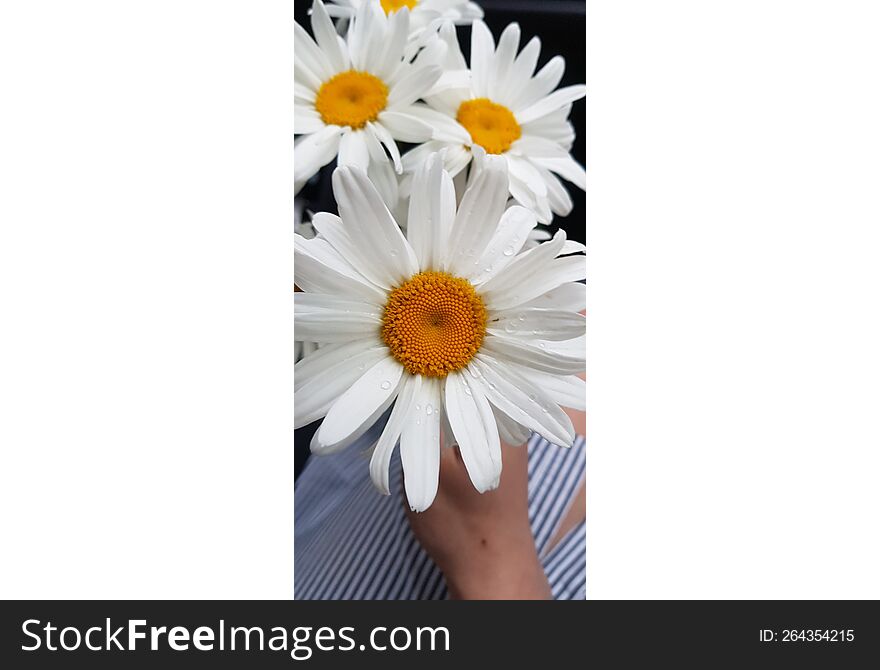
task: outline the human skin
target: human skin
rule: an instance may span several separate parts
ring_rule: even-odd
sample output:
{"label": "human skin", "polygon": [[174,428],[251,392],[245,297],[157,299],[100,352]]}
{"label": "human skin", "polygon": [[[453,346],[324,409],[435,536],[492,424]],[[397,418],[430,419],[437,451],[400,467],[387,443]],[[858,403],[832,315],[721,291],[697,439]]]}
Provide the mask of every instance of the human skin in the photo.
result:
{"label": "human skin", "polygon": [[[441,454],[438,493],[431,507],[421,513],[414,513],[407,508],[407,517],[418,540],[444,575],[452,599],[505,599],[526,600],[551,598],[551,592],[535,546],[528,515],[528,447],[502,444],[503,467],[499,487],[482,495],[473,488],[457,447],[443,448]],[[554,537],[553,544],[584,517],[584,491],[582,486]],[[576,429],[581,435],[583,430],[583,416],[572,413]]]}

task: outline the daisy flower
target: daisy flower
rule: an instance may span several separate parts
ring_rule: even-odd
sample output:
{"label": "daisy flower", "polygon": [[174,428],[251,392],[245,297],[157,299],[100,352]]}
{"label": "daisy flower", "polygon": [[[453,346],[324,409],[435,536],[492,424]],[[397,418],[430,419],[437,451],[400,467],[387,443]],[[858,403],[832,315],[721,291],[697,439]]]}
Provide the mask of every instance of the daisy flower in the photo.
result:
{"label": "daisy flower", "polygon": [[564,58],[555,56],[535,75],[541,42],[536,36],[519,52],[520,30],[516,23],[509,24],[501,35],[496,49],[491,33],[482,21],[475,21],[472,30],[470,69],[469,73],[452,24],[444,24],[438,35],[447,46],[444,66],[448,75],[459,75],[460,85],[433,91],[425,98],[427,106],[417,105],[413,112],[435,128],[433,140],[413,149],[403,157],[404,169],[411,173],[432,153],[446,148],[446,167],[454,177],[472,162],[475,147],[505,158],[509,169],[509,193],[520,204],[534,211],[541,223],[548,223],[554,214],[565,216],[572,210],[572,201],[559,176],[584,189],[586,181],[584,169],[569,155],[576,134],[568,120],[572,103],[585,95],[585,85],[574,85],[555,90],[564,72]]}
{"label": "daisy flower", "polygon": [[341,18],[340,27],[344,28],[347,19],[351,18],[363,4],[371,3],[380,5],[387,16],[405,8],[410,12],[410,44],[418,44],[424,35],[436,31],[444,20],[448,20],[458,25],[466,25],[483,17],[483,11],[476,3],[468,0],[330,0],[327,10],[330,15]]}
{"label": "daisy flower", "polygon": [[322,167],[338,157],[338,163],[367,169],[371,163],[393,161],[398,173],[402,168],[396,141],[417,143],[430,139],[432,132],[431,127],[411,113],[413,103],[430,89],[443,73],[439,64],[446,46],[435,38],[422,50],[413,62],[403,58],[409,31],[409,12],[405,9],[386,16],[378,4],[364,3],[357,12],[345,40],[338,35],[321,0],[314,0],[311,23],[314,39],[299,24],[295,24],[294,99],[294,133],[300,136],[294,146],[294,166],[295,194]]}
{"label": "daisy flower", "polygon": [[377,488],[387,495],[391,454],[399,441],[407,498],[414,511],[429,508],[437,492],[441,438],[457,443],[472,483],[480,493],[497,487],[502,470],[500,440],[521,445],[533,430],[557,445],[570,446],[576,433],[561,406],[584,407],[584,382],[575,376],[585,365],[583,316],[585,264],[583,256],[558,257],[565,242],[564,231],[529,251],[521,251],[529,232],[536,224],[534,213],[520,206],[506,207],[508,196],[506,160],[491,156],[456,208],[454,186],[439,154],[428,159],[415,175],[405,235],[362,170],[338,167],[332,179],[340,216],[320,212],[312,219],[319,238],[295,238],[295,278],[303,292],[295,294],[296,338],[316,341],[322,346],[295,366],[295,427],[325,418],[311,443],[314,454],[331,453],[353,444],[391,408],[371,456],[370,473]]}

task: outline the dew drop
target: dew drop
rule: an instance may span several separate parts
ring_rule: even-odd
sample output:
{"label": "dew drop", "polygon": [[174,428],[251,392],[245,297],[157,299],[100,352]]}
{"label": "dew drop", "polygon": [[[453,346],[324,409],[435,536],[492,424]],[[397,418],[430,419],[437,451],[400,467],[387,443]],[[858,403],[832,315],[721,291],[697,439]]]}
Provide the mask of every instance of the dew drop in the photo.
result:
{"label": "dew drop", "polygon": [[380,385],[382,389],[386,390],[390,389],[391,385],[391,381],[385,380]]}
{"label": "dew drop", "polygon": [[430,416],[433,412],[433,408],[431,404],[427,404],[425,410],[426,415]]}
{"label": "dew drop", "polygon": [[503,254],[508,257],[513,255],[514,254],[514,250],[512,246],[508,246],[508,247],[504,249]]}
{"label": "dew drop", "polygon": [[516,324],[512,322],[508,322],[505,326],[505,332],[510,333],[514,333],[517,329],[517,328]]}
{"label": "dew drop", "polygon": [[464,390],[465,394],[469,396],[473,395],[472,394],[472,392],[470,388],[466,386]]}
{"label": "dew drop", "polygon": [[389,252],[392,257],[397,256],[397,251],[394,249],[390,249],[390,251]]}
{"label": "dew drop", "polygon": [[416,424],[419,425],[421,424],[421,418],[417,418],[416,420]]}
{"label": "dew drop", "polygon": [[528,396],[529,400],[533,402],[537,401],[536,400],[536,396],[534,393],[530,393]]}
{"label": "dew drop", "polygon": [[525,313],[520,313],[517,318],[518,318],[519,321],[525,321],[526,317]]}
{"label": "dew drop", "polygon": [[546,344],[543,342],[539,342],[539,347],[543,349],[546,348]]}
{"label": "dew drop", "polygon": [[415,410],[418,411],[422,410],[421,409],[421,405],[420,404],[416,404],[415,406]]}

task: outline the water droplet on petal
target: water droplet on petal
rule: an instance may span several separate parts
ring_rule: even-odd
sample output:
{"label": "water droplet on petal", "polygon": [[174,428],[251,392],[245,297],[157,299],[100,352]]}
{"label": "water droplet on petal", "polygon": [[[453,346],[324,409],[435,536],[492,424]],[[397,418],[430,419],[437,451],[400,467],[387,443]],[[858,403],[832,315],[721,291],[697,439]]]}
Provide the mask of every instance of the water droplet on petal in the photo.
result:
{"label": "water droplet on petal", "polygon": [[546,348],[546,344],[543,342],[539,342],[539,347],[543,349],[544,348]]}
{"label": "water droplet on petal", "polygon": [[390,389],[391,385],[391,381],[385,380],[380,385],[382,389],[386,390]]}
{"label": "water droplet on petal", "polygon": [[415,410],[418,411],[422,410],[421,409],[421,405],[420,404],[416,404],[415,406]]}
{"label": "water droplet on petal", "polygon": [[518,318],[519,321],[525,321],[526,317],[525,313],[520,313],[517,318]]}
{"label": "water droplet on petal", "polygon": [[513,255],[514,253],[514,249],[512,246],[508,246],[508,247],[504,249],[503,254],[508,257]]}
{"label": "water droplet on petal", "polygon": [[508,322],[505,326],[505,332],[510,333],[514,333],[517,329],[517,325],[513,322]]}
{"label": "water droplet on petal", "polygon": [[430,415],[429,416],[433,413],[433,408],[431,404],[427,404],[425,410],[426,415]]}

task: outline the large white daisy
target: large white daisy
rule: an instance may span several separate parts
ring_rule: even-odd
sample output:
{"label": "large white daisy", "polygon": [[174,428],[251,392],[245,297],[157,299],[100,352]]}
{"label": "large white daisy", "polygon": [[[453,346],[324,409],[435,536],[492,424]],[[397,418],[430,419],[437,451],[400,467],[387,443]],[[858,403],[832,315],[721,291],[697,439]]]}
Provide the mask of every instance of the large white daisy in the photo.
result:
{"label": "large white daisy", "polygon": [[585,265],[584,256],[560,256],[566,239],[563,232],[527,252],[521,249],[536,221],[532,212],[520,206],[506,207],[508,196],[506,161],[491,156],[456,208],[453,183],[438,154],[425,162],[415,176],[406,232],[402,231],[363,172],[356,168],[337,168],[332,179],[340,216],[319,212],[312,221],[320,236],[310,240],[295,237],[295,279],[302,292],[295,295],[295,337],[320,343],[321,347],[295,366],[295,425],[299,427],[325,417],[312,442],[313,453],[332,453],[355,442],[393,405],[370,460],[371,479],[387,495],[389,461],[399,440],[407,498],[413,510],[426,510],[437,493],[441,432],[458,445],[473,485],[481,492],[497,487],[502,467],[499,439],[520,445],[533,430],[556,444],[570,446],[576,434],[562,406],[584,408],[584,383],[574,375],[584,368],[584,290]]}
{"label": "large white daisy", "polygon": [[442,73],[439,63],[445,50],[445,44],[434,38],[412,62],[403,57],[409,33],[409,12],[405,9],[386,16],[378,4],[364,3],[355,16],[345,39],[338,35],[321,0],[315,0],[310,18],[314,39],[299,24],[295,24],[294,99],[294,133],[300,136],[294,146],[295,193],[322,167],[338,156],[338,163],[367,169],[371,163],[389,161],[389,155],[399,173],[402,168],[396,141],[421,143],[431,137],[432,128],[411,112],[414,102],[431,89]]}
{"label": "large white daisy", "polygon": [[548,223],[554,214],[567,215],[572,209],[572,200],[558,176],[584,189],[586,181],[584,169],[569,155],[576,135],[568,119],[572,103],[585,95],[584,85],[574,85],[555,90],[564,72],[564,58],[555,56],[535,75],[535,70],[540,52],[540,41],[536,36],[519,52],[520,30],[516,23],[508,25],[501,35],[496,49],[491,32],[481,20],[473,23],[469,71],[460,49],[454,27],[446,23],[438,34],[447,47],[444,65],[449,82],[458,79],[458,85],[433,91],[425,98],[427,106],[419,104],[411,111],[435,128],[433,140],[413,149],[403,157],[404,169],[412,173],[430,154],[445,148],[445,166],[454,177],[471,164],[475,147],[505,158],[509,169],[509,192],[516,201],[535,212],[542,223]]}

